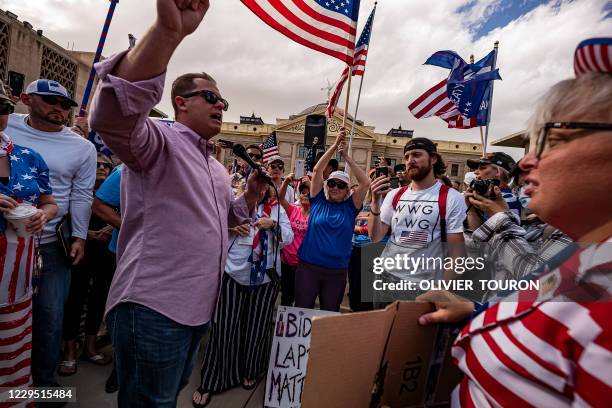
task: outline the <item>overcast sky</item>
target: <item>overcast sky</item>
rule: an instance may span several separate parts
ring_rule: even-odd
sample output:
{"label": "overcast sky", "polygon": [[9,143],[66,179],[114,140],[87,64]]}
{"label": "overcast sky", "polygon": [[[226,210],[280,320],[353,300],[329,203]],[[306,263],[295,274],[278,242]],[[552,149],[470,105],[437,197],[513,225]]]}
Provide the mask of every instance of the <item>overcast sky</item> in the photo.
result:
{"label": "overcast sky", "polygon": [[[466,59],[474,53],[477,60],[491,50],[496,39],[500,42],[498,65],[503,80],[495,82],[490,141],[523,129],[539,96],[559,80],[573,76],[572,59],[575,46],[584,38],[612,35],[612,2],[605,0],[544,1],[539,0],[379,0],[372,35],[358,118],[384,133],[401,123],[403,128],[414,129],[416,135],[440,139],[479,141],[478,129],[451,130],[439,118],[415,119],[406,107],[420,94],[448,75],[448,70],[421,64],[437,50],[454,50]],[[232,105],[225,117],[225,121],[237,121],[240,115],[250,115],[253,111],[269,123],[296,113],[309,106],[326,100],[327,94],[320,89],[338,80],[343,67],[340,61],[297,44],[265,25],[238,0],[211,0],[211,7],[199,29],[182,43],[170,63],[166,88],[160,108],[169,114],[172,110],[169,98],[169,82],[181,73],[204,70],[215,77],[222,93]],[[109,4],[108,0],[0,0],[0,8],[11,11],[62,46],[84,51],[95,51]],[[117,6],[104,52],[107,56],[126,48],[128,32],[140,38],[155,18],[155,0],[121,0]],[[361,0],[359,33],[374,4],[374,0]],[[358,81],[353,81],[353,96],[358,91]],[[351,115],[356,98],[351,98]]]}

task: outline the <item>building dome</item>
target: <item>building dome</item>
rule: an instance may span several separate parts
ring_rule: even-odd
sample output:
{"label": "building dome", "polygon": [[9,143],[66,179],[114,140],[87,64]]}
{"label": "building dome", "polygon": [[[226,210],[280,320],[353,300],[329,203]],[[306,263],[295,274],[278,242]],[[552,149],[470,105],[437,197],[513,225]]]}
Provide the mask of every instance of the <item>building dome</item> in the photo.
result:
{"label": "building dome", "polygon": [[[324,112],[327,107],[327,102],[324,102],[308,107],[297,114],[291,115],[289,119],[293,119],[302,116],[306,116],[312,114],[316,112],[324,114]],[[336,106],[336,111],[339,115],[343,115],[344,109]],[[348,114],[348,118],[352,120],[352,115]]]}

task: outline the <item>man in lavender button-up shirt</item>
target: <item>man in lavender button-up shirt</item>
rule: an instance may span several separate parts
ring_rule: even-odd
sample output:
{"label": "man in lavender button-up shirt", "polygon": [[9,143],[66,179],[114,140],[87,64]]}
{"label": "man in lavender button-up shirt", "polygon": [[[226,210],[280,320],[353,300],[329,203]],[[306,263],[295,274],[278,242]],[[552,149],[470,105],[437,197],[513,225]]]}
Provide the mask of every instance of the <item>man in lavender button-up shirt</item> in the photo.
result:
{"label": "man in lavender button-up shirt", "polygon": [[120,391],[118,397],[120,406],[174,406],[179,391],[187,382],[203,329],[212,317],[227,253],[227,228],[246,222],[267,184],[255,171],[249,180],[246,193],[233,201],[229,176],[223,166],[212,157],[213,144],[208,140],[220,132],[223,112],[228,108],[211,76],[202,73],[182,75],[173,83],[172,94],[176,122],[171,126],[148,119],[148,113],[161,99],[168,60],[182,39],[197,28],[208,8],[208,1],[157,0],[158,19],[136,47],[98,64],[96,70],[100,80],[90,115],[91,128],[98,132],[106,144],[125,164],[121,185],[122,221],[117,254],[118,262],[107,303],[107,320],[114,346]]}

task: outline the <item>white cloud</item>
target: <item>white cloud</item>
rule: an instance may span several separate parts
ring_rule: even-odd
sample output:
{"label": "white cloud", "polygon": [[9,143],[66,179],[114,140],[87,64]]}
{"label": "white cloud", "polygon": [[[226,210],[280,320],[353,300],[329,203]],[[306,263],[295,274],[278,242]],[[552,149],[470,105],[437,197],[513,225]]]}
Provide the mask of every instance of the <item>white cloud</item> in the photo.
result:
{"label": "white cloud", "polygon": [[[386,0],[379,3],[372,35],[370,52],[361,101],[359,118],[385,132],[401,123],[403,127],[415,129],[415,134],[434,138],[473,141],[479,140],[479,130],[449,130],[437,117],[417,121],[407,109],[409,103],[448,74],[447,70],[421,64],[436,50],[452,49],[467,59],[472,52],[478,59],[490,50],[495,40],[501,41],[498,63],[503,81],[496,81],[489,140],[493,140],[524,128],[538,97],[553,84],[572,75],[572,59],[575,46],[584,38],[609,35],[610,20],[602,20],[606,0],[556,1],[540,6],[504,27],[496,29],[475,41],[470,32],[470,25],[486,17],[491,10],[500,6],[499,0],[479,0],[465,17],[455,14],[456,10],[471,1],[465,0]],[[258,113],[267,123],[298,112],[306,107],[325,100],[326,78],[335,83],[343,67],[340,62],[294,43],[259,20],[238,1],[214,1],[201,27],[179,47],[168,69],[168,82],[181,73],[205,70],[214,76],[232,106],[225,120],[236,121],[241,114]],[[0,8],[10,10],[44,31],[46,36],[63,46],[72,41],[79,50],[95,50],[108,5],[106,0],[0,0]],[[127,47],[127,34],[132,33],[140,39],[155,16],[155,1],[122,0],[118,4],[105,50],[107,56]],[[364,23],[375,1],[362,0],[360,26]],[[165,112],[171,112],[168,86],[161,107]],[[358,88],[358,81],[354,81],[353,96]]]}

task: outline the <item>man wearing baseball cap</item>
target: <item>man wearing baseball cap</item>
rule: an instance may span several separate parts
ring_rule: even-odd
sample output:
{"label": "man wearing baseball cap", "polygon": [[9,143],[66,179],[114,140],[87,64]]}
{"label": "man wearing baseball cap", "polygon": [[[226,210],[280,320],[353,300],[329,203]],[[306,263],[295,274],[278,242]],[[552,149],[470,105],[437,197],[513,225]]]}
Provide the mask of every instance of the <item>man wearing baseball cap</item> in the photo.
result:
{"label": "man wearing baseball cap", "polygon": [[[466,206],[461,193],[440,183],[436,178],[444,174],[446,167],[433,142],[426,138],[413,138],[404,146],[404,155],[407,174],[411,179],[411,184],[390,191],[389,177],[380,176],[372,182],[371,189],[373,196],[368,224],[369,236],[373,242],[380,242],[385,235],[390,233],[390,237],[380,258],[385,259],[407,256],[415,260],[421,258],[445,258],[444,252],[453,259],[464,256],[463,222],[465,218]],[[383,272],[373,271],[380,275],[375,278],[384,283],[396,283],[404,280],[417,283],[424,280],[454,278],[453,268],[444,268],[439,265],[412,267],[403,265],[385,266]],[[387,292],[375,282],[375,303],[386,303],[395,300],[399,297],[413,299],[419,294],[419,288],[395,293]],[[388,191],[381,206],[380,197]],[[448,243],[448,250],[442,247]]]}
{"label": "man wearing baseball cap", "polygon": [[[468,167],[474,171],[477,180],[499,180],[499,189],[510,210],[519,218],[521,209],[520,201],[513,193],[509,185],[512,176],[511,175],[516,165],[516,163],[512,157],[505,153],[501,152],[492,152],[481,158],[477,159],[471,159],[467,160]],[[478,218],[486,219],[486,215],[484,215]],[[468,192],[472,192],[470,188]]]}
{"label": "man wearing baseball cap", "polygon": [[[15,143],[38,151],[48,165],[50,181],[59,210],[56,217],[48,222],[43,231],[40,247],[43,258],[43,272],[40,279],[39,292],[33,302],[32,369],[34,386],[50,386],[56,384],[54,374],[59,358],[62,341],[62,327],[64,308],[70,285],[70,266],[78,264],[84,256],[84,246],[87,235],[93,197],[93,188],[96,176],[96,150],[93,144],[66,126],[72,108],[78,105],[64,86],[58,82],[46,79],[38,79],[29,84],[20,97],[21,102],[28,107],[29,115],[14,114],[10,115],[7,132],[9,132]],[[72,227],[67,233],[71,241],[67,256],[59,244],[55,229],[66,214],[70,214],[70,221],[64,224]]]}
{"label": "man wearing baseball cap", "polygon": [[[268,172],[270,176],[278,191],[280,191],[283,181],[282,177],[284,173],[285,169],[285,165],[284,161],[280,155],[275,155],[268,158],[266,166]],[[287,186],[287,190],[285,195],[285,199],[290,203],[294,203],[295,199],[295,194],[294,190],[291,186]]]}

